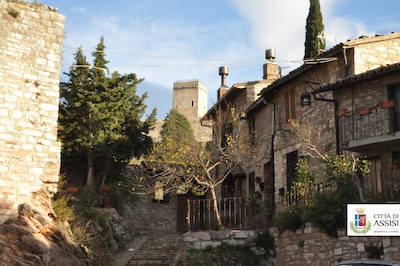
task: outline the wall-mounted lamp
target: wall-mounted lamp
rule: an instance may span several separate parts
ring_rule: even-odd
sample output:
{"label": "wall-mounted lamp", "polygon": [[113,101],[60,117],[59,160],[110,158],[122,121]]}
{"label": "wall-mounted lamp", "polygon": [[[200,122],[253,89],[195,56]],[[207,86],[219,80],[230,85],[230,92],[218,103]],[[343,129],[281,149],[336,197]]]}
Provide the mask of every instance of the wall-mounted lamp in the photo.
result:
{"label": "wall-mounted lamp", "polygon": [[[319,82],[304,81],[306,88],[308,87],[311,88],[313,97],[314,100],[321,101],[330,102],[334,104],[335,127],[336,155],[340,154],[340,149],[339,128],[339,122],[337,114],[338,114],[338,101],[332,98],[326,98],[321,95],[316,89],[314,89],[312,85],[316,85],[320,86],[325,84],[317,83]],[[311,104],[311,94],[305,90],[301,93],[300,98],[301,102],[301,106],[310,106]]]}
{"label": "wall-mounted lamp", "polygon": [[302,108],[304,106],[310,106],[311,104],[311,96],[309,92],[305,91],[304,90],[301,94],[300,98],[301,100],[301,104]]}

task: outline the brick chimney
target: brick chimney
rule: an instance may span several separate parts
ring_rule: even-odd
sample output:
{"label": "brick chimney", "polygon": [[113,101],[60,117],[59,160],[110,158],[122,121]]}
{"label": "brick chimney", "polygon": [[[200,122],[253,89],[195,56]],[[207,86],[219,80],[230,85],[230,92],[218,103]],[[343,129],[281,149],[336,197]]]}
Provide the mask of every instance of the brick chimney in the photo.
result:
{"label": "brick chimney", "polygon": [[267,60],[267,61],[263,66],[263,79],[268,80],[274,81],[274,80],[278,79],[278,67],[277,63],[274,62],[275,56],[275,50],[273,49],[267,49],[265,52],[265,56]]}
{"label": "brick chimney", "polygon": [[218,101],[229,89],[229,88],[226,84],[226,77],[229,73],[228,67],[226,66],[222,66],[220,67],[219,68],[219,74],[221,77],[221,85],[219,89],[218,90]]}

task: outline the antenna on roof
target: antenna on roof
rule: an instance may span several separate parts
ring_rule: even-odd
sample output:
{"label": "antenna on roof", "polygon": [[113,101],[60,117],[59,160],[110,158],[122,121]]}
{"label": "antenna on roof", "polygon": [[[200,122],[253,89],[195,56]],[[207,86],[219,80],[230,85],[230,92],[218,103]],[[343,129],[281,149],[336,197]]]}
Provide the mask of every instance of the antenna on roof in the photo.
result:
{"label": "antenna on roof", "polygon": [[325,36],[325,35],[324,31],[322,31],[318,34],[317,39],[318,37],[318,54],[320,54],[326,51],[327,50],[321,49],[320,48],[321,46],[325,46],[326,48],[326,42],[329,41],[335,43],[336,43],[336,37],[334,36]]}

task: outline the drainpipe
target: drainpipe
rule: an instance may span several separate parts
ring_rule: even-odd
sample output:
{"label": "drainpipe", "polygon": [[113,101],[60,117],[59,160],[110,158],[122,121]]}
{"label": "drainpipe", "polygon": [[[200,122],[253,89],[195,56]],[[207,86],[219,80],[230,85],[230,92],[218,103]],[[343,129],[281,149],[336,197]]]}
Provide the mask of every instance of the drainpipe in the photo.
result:
{"label": "drainpipe", "polygon": [[275,212],[275,175],[274,150],[274,141],[276,133],[275,130],[275,114],[276,112],[275,103],[268,103],[263,97],[263,103],[266,105],[271,104],[273,109],[271,119],[271,148],[270,152],[271,156],[270,161],[271,161],[272,173],[271,172],[272,178],[272,183],[273,185],[272,190],[273,188],[272,195],[273,193],[272,202],[272,213],[271,215],[273,216]]}

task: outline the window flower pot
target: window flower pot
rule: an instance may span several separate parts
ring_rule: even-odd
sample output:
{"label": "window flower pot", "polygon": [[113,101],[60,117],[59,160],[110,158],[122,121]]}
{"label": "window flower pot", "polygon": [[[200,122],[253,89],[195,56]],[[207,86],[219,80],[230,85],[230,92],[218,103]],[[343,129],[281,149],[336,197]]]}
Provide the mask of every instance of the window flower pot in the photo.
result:
{"label": "window flower pot", "polygon": [[346,116],[347,112],[347,109],[346,108],[342,108],[338,110],[338,116]]}
{"label": "window flower pot", "polygon": [[358,115],[363,115],[370,114],[371,112],[371,108],[367,107],[363,107],[361,108],[360,108],[358,113],[360,114]]}
{"label": "window flower pot", "polygon": [[391,108],[395,106],[395,101],[393,100],[388,100],[386,101],[385,101],[380,104],[380,108],[385,109]]}
{"label": "window flower pot", "polygon": [[78,191],[78,187],[67,187],[66,190],[67,193],[77,193]]}
{"label": "window flower pot", "polygon": [[99,191],[102,192],[109,192],[110,191],[110,187],[106,186],[101,186],[100,188],[99,186]]}

